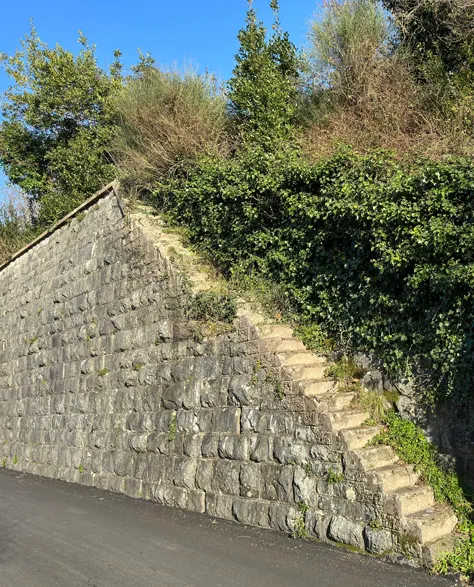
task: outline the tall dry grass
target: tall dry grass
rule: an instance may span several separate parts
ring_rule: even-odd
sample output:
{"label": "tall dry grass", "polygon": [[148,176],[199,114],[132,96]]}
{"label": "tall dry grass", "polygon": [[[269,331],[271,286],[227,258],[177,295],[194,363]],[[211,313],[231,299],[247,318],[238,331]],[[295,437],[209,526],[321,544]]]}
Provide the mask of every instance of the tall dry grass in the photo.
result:
{"label": "tall dry grass", "polygon": [[179,166],[203,153],[221,153],[227,150],[227,119],[226,102],[214,79],[207,75],[200,75],[189,69],[182,73],[175,71],[164,71],[149,67],[137,78],[130,81],[116,99],[116,106],[119,122],[119,129],[112,148],[112,155],[121,176],[133,194],[148,189],[159,179],[174,172]]}
{"label": "tall dry grass", "polygon": [[30,203],[26,195],[14,188],[5,188],[2,194],[4,200],[0,205],[0,264],[8,260],[13,254],[32,240],[36,235],[36,230],[32,223]]}
{"label": "tall dry grass", "polygon": [[[387,16],[376,0],[338,0],[326,6],[322,19],[313,23],[309,32],[312,81],[317,90],[309,107],[313,111],[305,114],[308,122],[303,133],[304,149],[309,156],[318,158],[328,156],[342,145],[349,145],[363,153],[375,148],[389,149],[401,157],[407,154],[422,155],[437,159],[450,155],[472,156],[474,152],[474,133],[471,124],[466,124],[472,111],[472,92],[461,100],[440,94],[440,88],[435,84],[419,83],[414,66],[415,59],[406,50],[394,44]],[[443,86],[442,90],[445,94],[451,89]],[[308,112],[308,103],[304,106]]]}

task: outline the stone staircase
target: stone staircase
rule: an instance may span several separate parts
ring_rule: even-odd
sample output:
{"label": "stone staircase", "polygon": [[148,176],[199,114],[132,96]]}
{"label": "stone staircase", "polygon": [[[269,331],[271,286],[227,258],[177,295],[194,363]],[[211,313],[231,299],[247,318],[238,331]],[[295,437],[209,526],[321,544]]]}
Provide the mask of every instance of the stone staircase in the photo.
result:
{"label": "stone staircase", "polygon": [[[302,394],[312,401],[321,427],[335,436],[336,442],[344,454],[343,464],[346,469],[355,469],[367,474],[383,493],[387,508],[397,516],[399,523],[394,532],[407,547],[402,550],[416,553],[414,558],[421,558],[425,566],[431,566],[438,554],[452,550],[457,538],[453,533],[457,524],[457,518],[448,505],[436,503],[432,489],[421,483],[412,466],[402,463],[392,448],[385,446],[369,446],[370,441],[380,432],[381,427],[364,425],[370,416],[369,412],[357,407],[357,391],[338,391],[336,382],[324,375],[329,364],[325,357],[318,356],[308,350],[300,340],[296,338],[291,327],[283,324],[271,324],[245,300],[239,300],[237,316],[246,318],[255,329],[264,351],[273,355],[273,364],[279,371],[282,380],[288,382]],[[173,253],[173,263],[180,265],[190,279],[194,293],[215,288],[215,280],[210,279],[198,257],[182,245],[179,236],[167,231],[143,207],[131,216],[159,250],[166,258],[168,250]]]}
{"label": "stone staircase", "polygon": [[282,371],[299,386],[302,393],[314,401],[322,423],[334,434],[344,451],[344,467],[357,468],[371,475],[383,491],[388,501],[400,517],[400,524],[409,540],[421,546],[423,559],[426,565],[430,566],[438,554],[452,549],[457,538],[453,534],[458,520],[449,506],[435,502],[433,490],[419,481],[419,477],[412,466],[402,463],[393,449],[387,446],[369,446],[370,441],[380,432],[381,426],[364,426],[370,415],[368,411],[355,407],[358,392],[338,392],[336,382],[324,375],[329,364],[324,357],[318,356],[307,350],[301,341],[295,338],[292,328],[288,326],[257,324],[256,328],[260,338],[278,357]]}

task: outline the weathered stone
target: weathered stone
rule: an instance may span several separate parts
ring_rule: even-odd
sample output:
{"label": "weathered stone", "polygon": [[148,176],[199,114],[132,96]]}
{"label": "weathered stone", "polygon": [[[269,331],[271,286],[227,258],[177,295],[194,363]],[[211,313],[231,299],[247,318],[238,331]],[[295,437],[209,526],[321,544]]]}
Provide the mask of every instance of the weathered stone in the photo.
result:
{"label": "weathered stone", "polygon": [[269,510],[269,524],[271,528],[286,532],[292,532],[295,530],[297,521],[300,514],[296,508],[289,505],[277,503],[271,503]]}
{"label": "weathered stone", "polygon": [[236,520],[243,523],[263,527],[269,527],[269,504],[268,502],[250,499],[233,498],[232,512]]}
{"label": "weathered stone", "polygon": [[273,454],[273,435],[264,435],[261,434],[257,435],[252,435],[250,438],[250,458],[252,461],[259,462],[271,461]]}
{"label": "weathered stone", "polygon": [[229,495],[240,495],[240,483],[239,479],[240,473],[240,463],[233,461],[218,460],[215,465],[214,472],[214,477],[212,483],[212,488],[215,490],[219,490]]}
{"label": "weathered stone", "polygon": [[260,465],[253,463],[242,463],[240,471],[240,495],[247,498],[259,498],[262,490],[262,474]]}
{"label": "weathered stone", "polygon": [[227,519],[233,519],[233,498],[227,495],[206,491],[206,513],[211,516]]}
{"label": "weathered stone", "polygon": [[224,459],[241,460],[248,460],[249,456],[249,440],[247,436],[238,434],[239,435],[221,435],[218,446],[218,456]]}
{"label": "weathered stone", "polygon": [[366,550],[371,553],[380,555],[390,551],[393,549],[393,538],[392,533],[386,530],[374,528],[367,526],[364,530],[364,537]]}
{"label": "weathered stone", "polygon": [[331,520],[328,531],[328,536],[331,540],[364,549],[363,527],[359,524],[341,516],[336,515]]}
{"label": "weathered stone", "polygon": [[[84,217],[72,219],[0,270],[0,435],[4,448],[5,467],[92,486],[248,524],[345,542],[379,554],[387,550],[392,534],[374,527],[388,517],[396,525],[399,507],[389,507],[375,475],[343,466],[346,447],[340,435],[333,433],[327,414],[316,412],[316,400],[301,393],[301,386],[282,371],[280,358],[270,350],[281,344],[272,336],[283,336],[284,345],[295,346],[288,326],[254,327],[251,317],[240,316],[232,326],[205,325],[187,320],[191,290],[179,267],[179,259],[170,259],[167,252],[173,238],[141,216],[142,224],[123,216],[112,193],[83,210]],[[442,423],[432,419],[432,433],[447,447],[469,444],[471,428],[468,414],[453,436],[444,436]],[[400,409],[407,411],[414,394],[401,386]],[[371,359],[366,365],[372,373],[380,367]],[[463,459],[472,464],[474,459],[463,453]],[[329,474],[341,474],[337,483]],[[374,525],[362,532],[369,519]]]}
{"label": "weathered stone", "polygon": [[383,375],[380,371],[376,370],[371,370],[364,374],[361,380],[361,383],[364,388],[370,391],[381,393],[384,389],[383,382]]}

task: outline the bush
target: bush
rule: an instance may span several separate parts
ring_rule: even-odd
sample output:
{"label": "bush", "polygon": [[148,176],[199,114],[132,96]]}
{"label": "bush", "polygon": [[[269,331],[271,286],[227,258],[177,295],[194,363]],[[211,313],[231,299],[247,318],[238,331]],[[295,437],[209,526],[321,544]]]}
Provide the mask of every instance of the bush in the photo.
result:
{"label": "bush", "polygon": [[236,318],[237,312],[236,300],[231,295],[214,292],[201,292],[194,295],[191,300],[188,315],[192,320],[231,323]]}
{"label": "bush", "polygon": [[381,7],[373,0],[346,0],[341,3],[331,3],[326,9],[321,20],[315,20],[311,26],[310,37],[311,45],[310,52],[312,59],[313,73],[321,84],[330,88],[338,101],[355,102],[369,94],[374,71],[381,59],[387,52],[389,37],[388,21]]}
{"label": "bush", "polygon": [[271,152],[289,147],[296,137],[294,122],[297,100],[297,81],[299,74],[300,59],[295,46],[290,40],[288,33],[281,29],[279,21],[279,5],[277,0],[271,0],[270,5],[274,16],[273,33],[268,40],[264,25],[258,19],[250,1],[246,21],[246,27],[239,32],[240,49],[237,55],[233,76],[229,82],[229,97],[233,131],[241,145],[253,151],[260,150]]}
{"label": "bush", "polygon": [[19,192],[11,190],[8,196],[6,203],[0,206],[0,265],[12,257],[12,255],[33,239],[36,235],[37,231],[33,226],[31,222],[31,216],[27,198]]}
{"label": "bush", "polygon": [[190,69],[182,74],[176,71],[163,72],[153,67],[145,67],[138,77],[129,81],[116,100],[115,104],[119,118],[119,128],[113,147],[114,158],[121,173],[134,190],[148,189],[156,180],[175,171],[180,164],[193,159],[198,155],[226,151],[226,129],[227,121],[225,100],[218,90],[215,80],[209,76],[200,76]]}
{"label": "bush", "polygon": [[11,56],[0,54],[0,64],[13,81],[13,85],[3,95],[0,131],[0,163],[9,180],[40,204],[45,200],[45,207],[39,206],[37,222],[45,226],[59,219],[116,176],[107,152],[114,127],[114,117],[111,101],[112,94],[121,86],[119,52],[115,52],[116,59],[109,74],[97,66],[95,50],[81,34],[79,40],[81,47],[76,56],[58,45],[51,49],[42,42],[33,27],[22,43],[22,49]]}
{"label": "bush", "polygon": [[465,537],[457,543],[452,552],[442,555],[436,562],[435,571],[442,574],[447,574],[453,572],[461,572],[466,580],[474,579],[474,531],[472,490],[463,487],[455,471],[443,460],[435,446],[426,439],[424,431],[412,422],[404,420],[394,412],[390,410],[381,415],[384,426],[383,431],[373,439],[372,444],[384,444],[392,447],[403,463],[411,464],[424,482],[432,487],[436,501],[448,503],[453,509],[459,520],[459,529],[467,533]]}
{"label": "bush", "polygon": [[269,156],[262,162],[245,153],[231,160],[207,158],[198,162],[185,176],[163,183],[155,192],[157,205],[168,212],[175,221],[188,227],[191,240],[209,255],[228,277],[235,271],[258,274],[279,285],[304,325],[316,321],[328,336],[342,338],[347,348],[370,350],[379,355],[392,373],[416,376],[438,390],[441,395],[450,393],[456,386],[468,390],[473,378],[473,352],[474,294],[473,281],[474,165],[469,160],[438,163],[422,161],[410,167],[383,152],[361,157],[349,151],[340,153],[315,166],[296,160],[282,161]]}
{"label": "bush", "polygon": [[[395,21],[398,25],[398,37],[377,0],[343,0],[327,5],[320,19],[312,21],[309,37],[309,87],[302,94],[300,116],[305,122],[305,150],[309,155],[319,157],[334,153],[341,144],[350,145],[363,153],[375,147],[391,149],[401,157],[408,152],[416,156],[422,154],[438,160],[450,155],[472,156],[474,149],[472,80],[472,69],[466,56],[461,60],[462,67],[447,69],[446,58],[450,51],[435,51],[433,42],[447,43],[446,48],[461,42],[461,27],[465,38],[470,25],[469,17],[458,9],[461,4],[466,3],[466,11],[474,9],[473,0],[385,0],[385,4],[394,10]],[[465,42],[466,55],[473,52]],[[424,43],[432,44],[423,51]],[[429,34],[430,22],[434,27]]]}

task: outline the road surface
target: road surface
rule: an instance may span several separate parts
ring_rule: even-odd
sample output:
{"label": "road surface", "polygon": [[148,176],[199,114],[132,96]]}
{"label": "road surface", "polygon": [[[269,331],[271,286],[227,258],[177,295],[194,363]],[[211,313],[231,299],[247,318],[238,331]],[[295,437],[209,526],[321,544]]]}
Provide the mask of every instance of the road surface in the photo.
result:
{"label": "road surface", "polygon": [[282,534],[243,526],[96,490],[9,471],[0,470],[0,587],[411,587],[447,587],[455,584],[453,580],[429,576],[420,571],[392,565],[325,544],[292,540]]}

